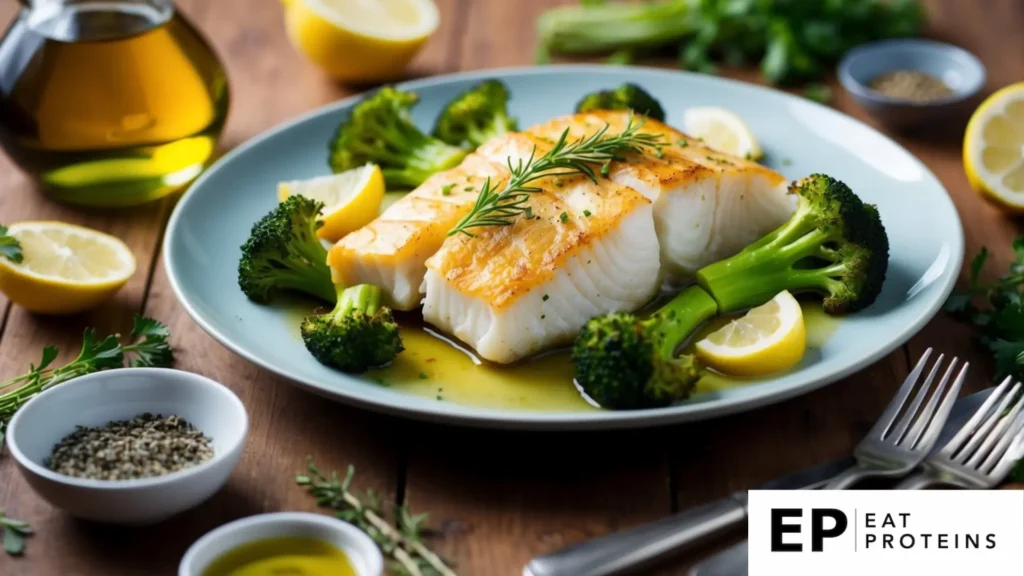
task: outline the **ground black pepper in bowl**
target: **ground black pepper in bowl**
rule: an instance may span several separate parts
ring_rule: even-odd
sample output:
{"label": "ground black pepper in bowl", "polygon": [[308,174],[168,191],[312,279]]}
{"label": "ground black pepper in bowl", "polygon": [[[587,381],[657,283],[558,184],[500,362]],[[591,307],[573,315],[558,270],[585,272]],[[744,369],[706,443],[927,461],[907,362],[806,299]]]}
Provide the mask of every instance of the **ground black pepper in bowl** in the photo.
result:
{"label": "ground black pepper in bowl", "polygon": [[81,427],[60,441],[44,464],[53,471],[69,476],[105,480],[127,480],[161,476],[203,463],[213,458],[212,440],[185,419],[176,415],[163,416],[145,413],[128,420],[111,422],[97,428]]}
{"label": "ground black pepper in bowl", "polygon": [[927,73],[915,70],[894,70],[880,75],[872,79],[869,85],[874,90],[887,96],[919,103],[923,103],[948,97],[953,94],[953,90],[940,79]]}

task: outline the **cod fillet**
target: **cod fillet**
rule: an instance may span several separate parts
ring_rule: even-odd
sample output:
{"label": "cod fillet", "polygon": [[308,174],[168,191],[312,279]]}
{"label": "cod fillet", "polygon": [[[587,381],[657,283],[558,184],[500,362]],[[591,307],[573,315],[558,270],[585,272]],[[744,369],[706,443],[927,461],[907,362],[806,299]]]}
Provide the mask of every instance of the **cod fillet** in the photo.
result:
{"label": "cod fillet", "polygon": [[518,217],[513,225],[471,229],[475,237],[459,235],[447,239],[439,251],[426,262],[424,320],[468,343],[483,359],[506,364],[559,344],[568,343],[589,318],[614,311],[637,309],[652,298],[660,288],[660,260],[651,202],[638,192],[608,180],[593,181],[582,175],[543,178],[534,184],[543,190],[532,195],[529,202],[532,218]]}
{"label": "cod fillet", "polygon": [[[702,142],[656,120],[644,119],[641,131],[660,135],[665,145],[657,149],[646,149],[645,153],[627,155],[622,161],[612,162],[607,169],[608,178],[619,184],[635,189],[653,202],[655,225],[660,245],[663,272],[667,284],[678,286],[690,282],[696,270],[708,264],[733,255],[752,242],[786,222],[795,208],[786,191],[787,181],[781,174],[757,163],[718,152],[707,147]],[[572,139],[590,135],[607,125],[609,134],[622,132],[630,119],[630,113],[622,111],[596,111],[589,113],[564,116],[530,128],[529,132],[547,140],[557,139],[568,127]]]}

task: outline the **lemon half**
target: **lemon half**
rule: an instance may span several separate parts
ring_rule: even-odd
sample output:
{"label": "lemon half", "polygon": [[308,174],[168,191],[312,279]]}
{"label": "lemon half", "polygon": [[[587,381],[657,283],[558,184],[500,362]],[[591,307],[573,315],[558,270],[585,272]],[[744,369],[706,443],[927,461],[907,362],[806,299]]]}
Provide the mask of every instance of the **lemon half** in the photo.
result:
{"label": "lemon half", "polygon": [[0,289],[13,302],[31,311],[48,314],[69,314],[92,308],[113,296],[135,274],[136,262],[130,248],[117,238],[91,229],[60,222],[24,222],[11,225],[8,232],[21,244],[23,261],[17,264],[0,256]]}
{"label": "lemon half", "polygon": [[963,149],[963,161],[969,182],[976,191],[990,200],[1014,213],[1024,213],[1024,83],[1018,83],[1002,89],[985,100],[972,116],[966,130]]}
{"label": "lemon half", "polygon": [[695,347],[698,356],[711,367],[724,373],[743,376],[756,376],[781,371],[798,363],[802,358],[806,348],[806,334],[801,307],[796,299],[787,291],[783,291],[767,303],[751,310],[745,316],[736,319],[697,343]]}
{"label": "lemon half", "polygon": [[690,136],[702,139],[706,145],[715,150],[742,158],[757,160],[763,157],[763,151],[750,129],[738,115],[726,109],[717,107],[695,107],[686,110],[684,114],[684,131]]}
{"label": "lemon half", "polygon": [[438,11],[432,0],[283,0],[287,32],[293,45],[331,76],[347,82],[366,83],[390,80],[401,76],[408,64],[438,26],[440,20]]}
{"label": "lemon half", "polygon": [[351,169],[338,174],[314,178],[309,180],[284,182],[278,184],[278,198],[282,202],[290,196],[299,195],[323,202],[325,206],[321,212],[322,226],[316,231],[319,238],[334,242],[351,232],[371,222],[377,215],[385,194],[385,185],[383,175],[379,167],[373,164],[368,164],[362,167]]}

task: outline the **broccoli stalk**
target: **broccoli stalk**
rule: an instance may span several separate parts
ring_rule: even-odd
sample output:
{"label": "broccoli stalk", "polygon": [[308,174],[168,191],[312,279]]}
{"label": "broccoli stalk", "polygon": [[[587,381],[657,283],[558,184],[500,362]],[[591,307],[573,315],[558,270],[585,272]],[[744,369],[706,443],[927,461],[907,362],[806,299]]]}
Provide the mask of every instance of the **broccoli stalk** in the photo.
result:
{"label": "broccoli stalk", "polygon": [[348,119],[340,125],[329,145],[329,165],[335,173],[373,163],[379,165],[389,188],[407,189],[419,186],[432,174],[456,166],[466,155],[468,151],[423,133],[412,121],[410,111],[419,98],[415,93],[399,91],[392,87],[385,87],[360,102],[352,110]]}
{"label": "broccoli stalk", "polygon": [[603,407],[613,409],[632,409],[664,406],[690,395],[703,369],[692,355],[677,356],[676,351],[704,322],[716,315],[718,308],[714,300],[701,288],[694,286],[683,291],[646,321],[630,313],[612,313],[592,319],[585,325],[575,342],[572,351],[576,381],[586,394]]}
{"label": "broccoli stalk", "polygon": [[506,86],[498,80],[489,79],[456,96],[442,111],[438,118],[433,131],[434,136],[451,145],[474,149],[490,139],[516,130],[516,121],[508,116],[507,107],[509,92]]}
{"label": "broccoli stalk", "polygon": [[252,300],[261,303],[268,303],[279,291],[296,291],[310,295],[328,302],[334,302],[336,295],[327,261],[327,250],[315,234],[321,223],[317,219],[324,204],[301,196],[291,196],[255,224],[248,239],[241,247],[242,256],[238,266],[238,283],[244,294]]}
{"label": "broccoli stalk", "polygon": [[873,303],[881,291],[888,265],[888,240],[876,208],[865,204],[843,183],[825,175],[816,174],[793,183],[789,192],[798,196],[798,207],[789,221],[732,257],[707,266],[696,273],[698,282],[717,302],[721,313],[728,313],[763,304],[783,290],[793,292],[810,291],[824,295],[823,306],[828,314],[855,312]]}
{"label": "broccoli stalk", "polygon": [[389,308],[381,306],[381,289],[376,286],[364,284],[345,288],[339,285],[337,289],[337,304],[330,313],[306,317],[301,325],[301,334],[307,350],[321,363],[351,373],[359,373],[371,368],[388,364],[404,349],[398,327]]}
{"label": "broccoli stalk", "polygon": [[659,102],[647,92],[635,84],[625,83],[614,89],[594,92],[586,95],[580,100],[576,107],[576,113],[584,113],[593,110],[631,110],[659,121],[664,121],[665,113]]}

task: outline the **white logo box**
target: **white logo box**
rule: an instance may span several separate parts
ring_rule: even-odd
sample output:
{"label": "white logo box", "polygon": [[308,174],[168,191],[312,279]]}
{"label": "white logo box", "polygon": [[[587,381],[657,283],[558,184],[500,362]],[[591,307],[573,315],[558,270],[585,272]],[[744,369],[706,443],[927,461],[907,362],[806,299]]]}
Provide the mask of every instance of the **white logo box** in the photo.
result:
{"label": "white logo box", "polygon": [[1024,576],[1024,492],[1007,490],[984,491],[948,490],[925,491],[750,491],[749,496],[749,576],[873,576],[925,574],[932,576],[956,575]]}

